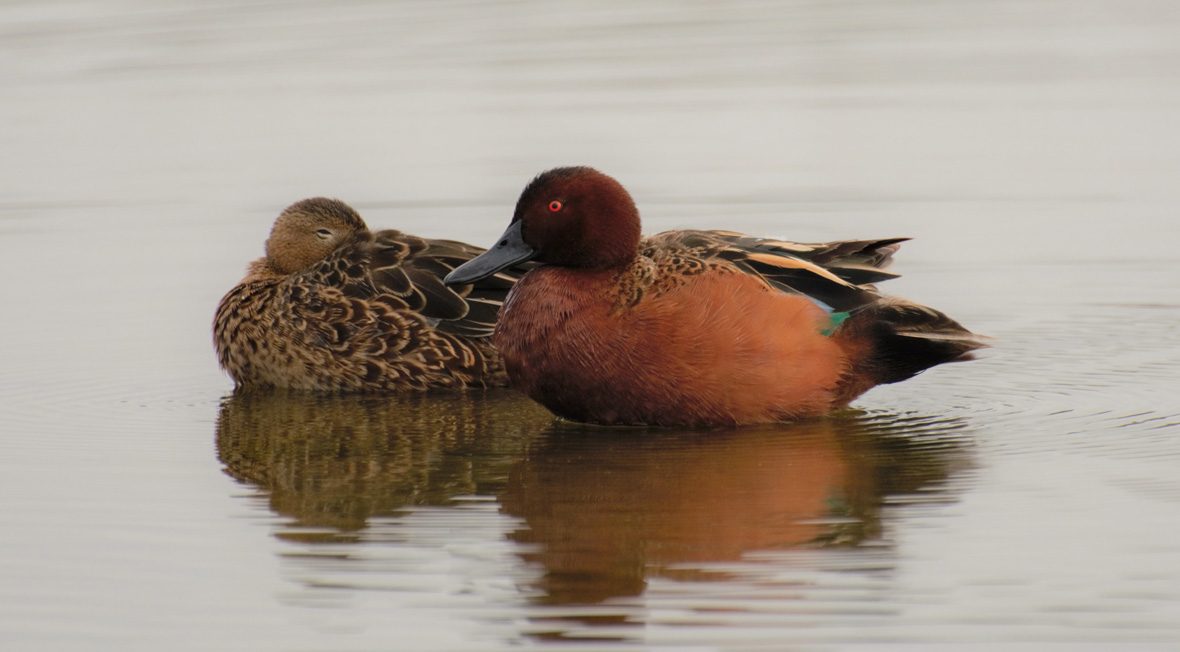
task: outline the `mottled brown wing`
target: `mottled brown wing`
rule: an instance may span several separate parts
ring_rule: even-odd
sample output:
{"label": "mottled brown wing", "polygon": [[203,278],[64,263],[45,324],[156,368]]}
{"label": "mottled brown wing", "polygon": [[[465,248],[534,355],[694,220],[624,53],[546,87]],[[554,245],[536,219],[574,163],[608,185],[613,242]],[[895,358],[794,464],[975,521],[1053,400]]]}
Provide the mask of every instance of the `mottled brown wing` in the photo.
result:
{"label": "mottled brown wing", "polygon": [[[832,269],[811,259],[806,254],[815,254],[818,259],[845,260],[852,264],[852,253],[842,258],[824,252],[836,251],[835,243],[820,245],[805,245],[770,239],[755,238],[728,231],[669,231],[652,236],[642,245],[650,250],[682,249],[690,255],[705,259],[722,259],[755,276],[781,291],[803,295],[836,311],[851,311],[869,305],[878,300],[879,296],[871,285],[854,283],[836,271],[847,273],[847,268],[834,264]],[[888,261],[888,254],[881,254],[880,261]],[[868,260],[868,254],[858,254],[863,260]],[[871,250],[871,245],[863,245],[860,249]],[[878,274],[893,276],[878,270]]]}
{"label": "mottled brown wing", "polygon": [[[512,267],[473,284],[451,287],[444,284],[442,279],[453,269],[484,252],[482,248],[451,240],[431,240],[411,237],[392,231],[382,231],[374,235],[379,248],[386,241],[392,241],[388,255],[374,257],[374,274],[386,274],[383,270],[396,269],[408,280],[410,290],[401,296],[411,296],[418,311],[433,322],[437,330],[467,337],[482,338],[492,335],[499,310],[508,292],[531,265]],[[399,243],[410,243],[409,247],[399,246]]]}
{"label": "mottled brown wing", "polygon": [[455,241],[423,239],[394,230],[382,230],[362,237],[342,247],[302,275],[306,287],[336,288],[346,297],[365,301],[373,306],[383,304],[393,311],[418,313],[440,331],[468,337],[480,338],[491,336],[499,309],[506,295],[528,266],[514,267],[474,284],[454,287],[446,286],[442,280],[452,269],[483,252],[482,248]]}
{"label": "mottled brown wing", "polygon": [[690,241],[712,243],[712,247],[720,249],[732,247],[740,250],[796,257],[816,264],[848,282],[858,285],[877,283],[896,278],[900,275],[885,271],[892,261],[892,256],[908,238],[903,237],[882,239],[835,241],[822,243],[801,243],[776,239],[754,237],[738,232],[719,230],[669,232],[683,234]]}
{"label": "mottled brown wing", "polygon": [[434,284],[464,301],[468,309],[462,318],[440,322],[437,327],[441,330],[469,337],[489,337],[493,332],[499,311],[508,293],[525,272],[535,266],[531,264],[511,267],[474,283],[452,287],[443,285],[442,279],[455,268],[484,252],[482,248],[455,241],[441,240],[429,240],[427,251],[410,262],[410,266],[415,267],[429,274]]}

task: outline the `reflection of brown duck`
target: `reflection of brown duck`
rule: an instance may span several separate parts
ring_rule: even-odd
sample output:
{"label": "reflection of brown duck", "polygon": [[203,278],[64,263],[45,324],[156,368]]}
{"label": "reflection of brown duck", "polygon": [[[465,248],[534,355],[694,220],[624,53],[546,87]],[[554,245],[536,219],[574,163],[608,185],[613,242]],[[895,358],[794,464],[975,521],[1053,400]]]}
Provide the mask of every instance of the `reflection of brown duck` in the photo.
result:
{"label": "reflection of brown duck", "polygon": [[350,530],[363,527],[370,516],[388,514],[408,504],[444,504],[455,495],[496,492],[510,464],[515,461],[530,438],[552,421],[548,413],[518,394],[501,390],[475,394],[465,393],[433,395],[341,396],[275,392],[238,394],[224,400],[217,423],[217,450],[229,476],[267,490],[273,511],[296,518],[300,524]]}
{"label": "reflection of brown duck", "polygon": [[880,536],[879,507],[885,495],[909,492],[941,481],[964,457],[959,423],[926,419],[843,417],[796,424],[707,432],[608,430],[553,423],[549,414],[522,396],[505,390],[471,395],[327,396],[277,392],[233,395],[223,403],[217,426],[217,450],[228,474],[267,492],[273,512],[295,519],[297,528],[280,528],[280,537],[308,541],[348,541],[375,516],[389,516],[410,505],[447,505],[462,495],[498,496],[504,512],[524,521],[510,537],[525,546],[520,555],[542,567],[538,599],[551,604],[583,604],[642,593],[649,576],[676,578],[694,574],[692,567],[740,559],[753,550],[851,545]]}
{"label": "reflection of brown duck", "polygon": [[944,477],[957,447],[946,447],[946,425],[934,425],[944,436],[941,445],[925,446],[883,432],[895,427],[865,419],[846,418],[779,426],[697,434],[656,431],[644,433],[589,431],[559,428],[548,434],[513,471],[501,500],[506,511],[527,521],[513,536],[517,541],[537,547],[525,557],[543,566],[542,600],[558,604],[598,602],[607,598],[641,593],[650,575],[670,577],[689,572],[677,565],[738,560],[749,551],[804,546],[852,545],[879,534],[878,510],[883,494],[909,491]]}

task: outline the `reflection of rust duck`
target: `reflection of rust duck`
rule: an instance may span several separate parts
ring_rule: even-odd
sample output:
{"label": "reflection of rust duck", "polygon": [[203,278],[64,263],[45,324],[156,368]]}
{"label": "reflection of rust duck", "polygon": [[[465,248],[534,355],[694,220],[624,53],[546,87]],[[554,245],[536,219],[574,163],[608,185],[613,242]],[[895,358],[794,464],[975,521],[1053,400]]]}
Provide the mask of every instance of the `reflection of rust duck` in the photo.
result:
{"label": "reflection of rust duck", "polygon": [[[726,573],[719,565],[738,560],[755,566],[768,562],[747,557],[752,551],[854,546],[881,537],[885,496],[923,492],[941,502],[956,500],[955,491],[938,490],[950,473],[970,462],[971,439],[960,421],[907,413],[901,416],[880,412],[873,415],[850,414],[789,424],[772,424],[701,436],[692,430],[608,429],[562,424],[529,441],[527,451],[507,472],[507,484],[496,494],[503,512],[524,522],[506,536],[521,545],[518,555],[544,572],[534,574],[534,600],[552,605],[590,603],[644,593],[653,578],[700,580],[703,574]],[[600,618],[602,613],[574,611],[568,617]]]}
{"label": "reflection of rust duck", "polygon": [[489,340],[502,299],[518,277],[515,272],[499,273],[474,284],[450,289],[442,283],[442,276],[484,250],[454,241],[423,239],[392,230],[370,232],[354,209],[337,200],[312,198],[291,205],[277,218],[266,244],[266,256],[250,264],[246,277],[219,302],[212,332],[220,363],[239,387],[280,387],[311,390],[376,391],[504,385],[506,380],[501,361]]}
{"label": "reflection of rust duck", "polygon": [[823,414],[843,406],[877,384],[899,382],[937,364],[966,358],[983,345],[975,335],[937,310],[880,295],[868,284],[895,276],[881,270],[902,239],[802,245],[719,231],[671,231],[641,240],[639,214],[629,194],[617,181],[588,167],[558,168],[541,174],[523,190],[508,230],[493,248],[449,274],[447,283],[469,283],[529,259],[545,264],[527,273],[507,299],[494,335],[513,385],[564,418],[608,424],[725,425],[765,422]]}

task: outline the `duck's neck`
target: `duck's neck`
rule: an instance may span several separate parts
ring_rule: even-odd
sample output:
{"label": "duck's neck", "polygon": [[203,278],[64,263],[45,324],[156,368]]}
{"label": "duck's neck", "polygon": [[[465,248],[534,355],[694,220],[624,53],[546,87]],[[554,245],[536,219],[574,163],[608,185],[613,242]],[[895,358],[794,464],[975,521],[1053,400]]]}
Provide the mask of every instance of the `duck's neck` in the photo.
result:
{"label": "duck's neck", "polygon": [[264,257],[251,262],[248,267],[245,280],[253,282],[258,281],[277,280],[288,276],[276,269],[271,263],[268,258]]}

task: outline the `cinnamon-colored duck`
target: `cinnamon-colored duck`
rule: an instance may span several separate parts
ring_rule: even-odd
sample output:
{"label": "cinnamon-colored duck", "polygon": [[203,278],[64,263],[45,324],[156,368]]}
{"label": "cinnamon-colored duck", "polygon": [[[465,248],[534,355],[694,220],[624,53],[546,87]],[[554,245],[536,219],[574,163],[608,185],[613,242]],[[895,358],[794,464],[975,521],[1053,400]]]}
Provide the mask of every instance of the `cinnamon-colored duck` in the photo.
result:
{"label": "cinnamon-colored duck", "polygon": [[289,206],[278,216],[266,244],[266,255],[249,266],[246,277],[221,300],[214,319],[213,337],[219,360],[239,389],[261,387],[330,391],[396,391],[507,385],[507,376],[490,339],[498,308],[522,270],[507,270],[455,289],[443,285],[443,276],[485,250],[458,242],[422,239],[393,230],[371,232],[356,211],[339,200],[312,197]]}
{"label": "cinnamon-colored duck", "polygon": [[875,385],[903,381],[934,365],[967,358],[984,343],[961,325],[934,309],[881,295],[869,284],[896,276],[882,270],[903,238],[808,245],[752,237],[727,231],[671,231],[641,239],[639,213],[627,191],[615,179],[585,166],[550,169],[530,182],[518,200],[512,222],[496,246],[447,275],[448,284],[467,284],[529,259],[543,263],[525,274],[505,301],[492,338],[503,356],[511,384],[564,418],[595,423],[673,426],[730,426],[821,415],[844,406]]}

